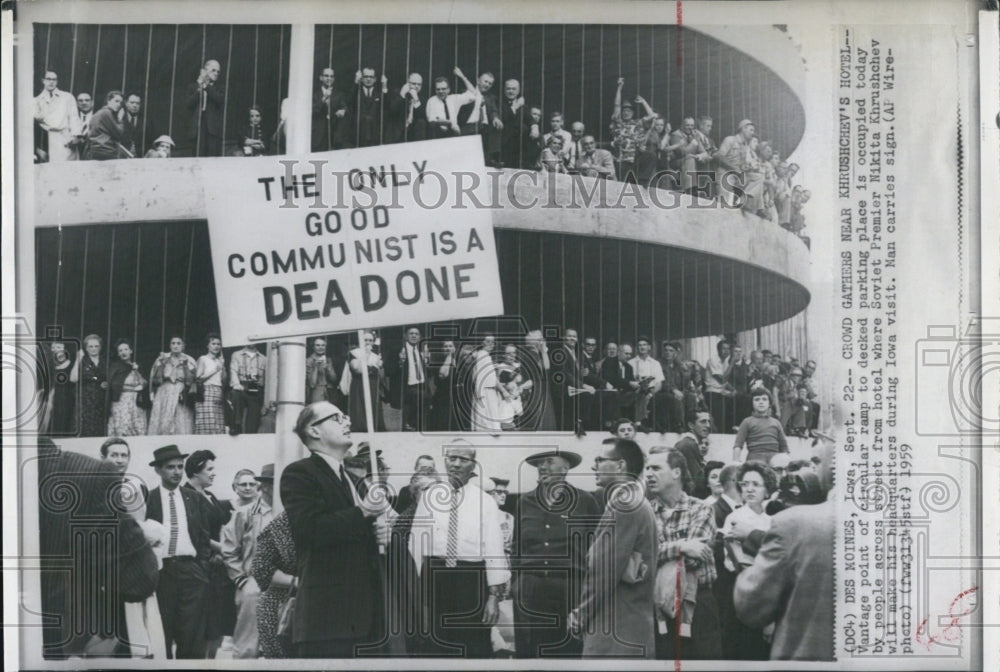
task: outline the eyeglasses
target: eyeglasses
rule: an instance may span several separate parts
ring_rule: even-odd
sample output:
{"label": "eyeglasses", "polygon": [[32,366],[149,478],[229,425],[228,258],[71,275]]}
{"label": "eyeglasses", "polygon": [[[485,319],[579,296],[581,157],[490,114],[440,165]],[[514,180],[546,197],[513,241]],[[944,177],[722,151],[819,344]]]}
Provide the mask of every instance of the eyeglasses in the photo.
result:
{"label": "eyeglasses", "polygon": [[752,482],[742,481],[737,484],[744,489],[749,488],[762,489],[765,487],[763,483],[754,481]]}
{"label": "eyeglasses", "polygon": [[257,481],[249,481],[251,482],[246,482],[238,483],[237,486],[243,488],[247,488],[254,487],[257,485]]}
{"label": "eyeglasses", "polygon": [[310,423],[310,426],[317,426],[331,419],[337,422],[349,422],[350,418],[347,414],[345,414],[338,412],[329,415]]}

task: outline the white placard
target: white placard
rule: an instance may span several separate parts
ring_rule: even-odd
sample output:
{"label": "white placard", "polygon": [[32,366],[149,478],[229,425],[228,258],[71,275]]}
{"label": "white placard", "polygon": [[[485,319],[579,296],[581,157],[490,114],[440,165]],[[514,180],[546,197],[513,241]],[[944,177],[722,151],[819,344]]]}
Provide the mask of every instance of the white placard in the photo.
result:
{"label": "white placard", "polygon": [[222,336],[229,343],[502,314],[503,308],[490,209],[476,206],[490,201],[480,138],[467,137],[294,156],[211,162],[203,167],[211,248]]}

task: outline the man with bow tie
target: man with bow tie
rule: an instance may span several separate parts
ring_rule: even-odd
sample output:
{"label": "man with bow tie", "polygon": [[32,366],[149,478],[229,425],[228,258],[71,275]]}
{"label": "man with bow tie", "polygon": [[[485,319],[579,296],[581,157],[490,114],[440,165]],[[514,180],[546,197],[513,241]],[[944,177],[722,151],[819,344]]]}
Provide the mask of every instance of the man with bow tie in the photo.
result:
{"label": "man with bow tie", "polygon": [[347,109],[346,99],[342,93],[334,89],[335,71],[331,66],[322,70],[319,79],[320,85],[314,90],[312,104],[312,130],[311,147],[312,151],[326,151],[343,148],[344,144],[344,132]]}
{"label": "man with bow tie", "polygon": [[80,119],[78,115],[77,104],[72,94],[58,89],[58,75],[53,71],[46,71],[42,80],[43,90],[34,100],[34,119],[48,135],[48,150],[49,162],[72,160],[76,157],[70,144],[75,136],[80,134]]}

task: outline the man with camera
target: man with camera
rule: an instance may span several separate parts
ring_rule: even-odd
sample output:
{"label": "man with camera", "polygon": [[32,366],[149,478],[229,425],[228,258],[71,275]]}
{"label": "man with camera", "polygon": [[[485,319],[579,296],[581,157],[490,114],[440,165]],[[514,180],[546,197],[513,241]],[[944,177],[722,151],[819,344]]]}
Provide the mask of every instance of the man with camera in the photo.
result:
{"label": "man with camera", "polygon": [[242,433],[257,433],[259,429],[267,364],[267,357],[259,352],[254,344],[247,344],[230,359],[230,379],[233,392],[232,397],[234,419],[229,431],[233,436]]}

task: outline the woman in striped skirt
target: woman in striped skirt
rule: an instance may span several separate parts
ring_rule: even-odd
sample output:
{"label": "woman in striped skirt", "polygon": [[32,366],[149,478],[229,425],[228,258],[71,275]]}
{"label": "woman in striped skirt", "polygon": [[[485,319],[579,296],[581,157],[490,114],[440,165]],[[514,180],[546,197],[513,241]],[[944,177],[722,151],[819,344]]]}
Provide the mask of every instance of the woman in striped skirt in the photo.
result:
{"label": "woman in striped skirt", "polygon": [[201,400],[195,402],[195,434],[225,434],[224,396],[227,374],[220,336],[211,332],[206,339],[207,353],[199,358],[197,362],[196,379],[202,390]]}

